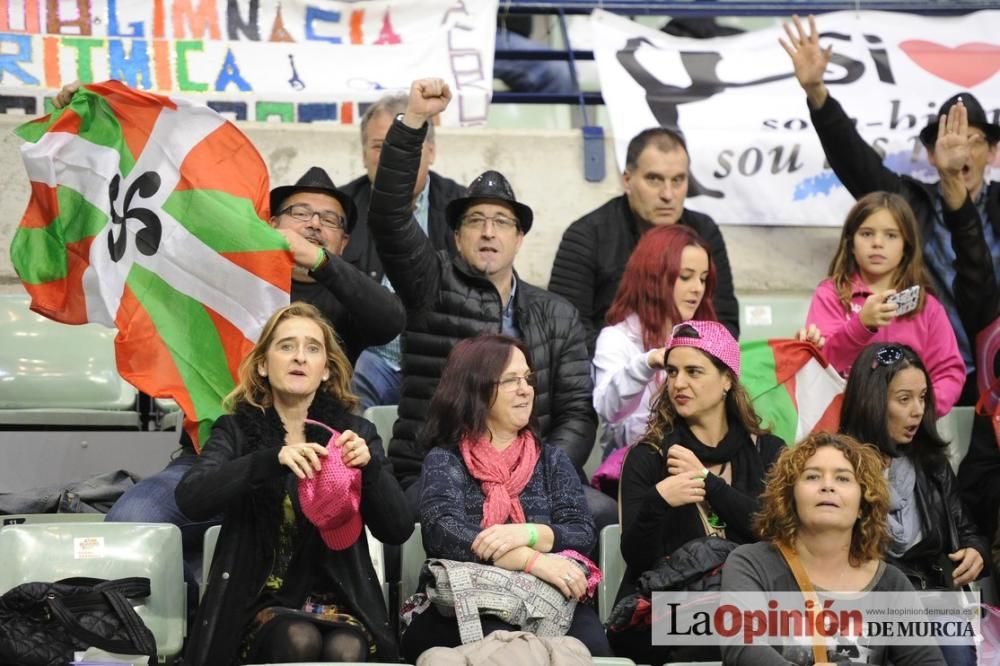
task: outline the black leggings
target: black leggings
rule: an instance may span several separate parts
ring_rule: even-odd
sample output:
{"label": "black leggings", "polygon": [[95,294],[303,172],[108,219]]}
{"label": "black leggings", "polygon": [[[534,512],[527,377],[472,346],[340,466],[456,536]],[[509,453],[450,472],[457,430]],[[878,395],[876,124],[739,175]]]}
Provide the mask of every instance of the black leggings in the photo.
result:
{"label": "black leggings", "polygon": [[[444,617],[432,606],[420,614],[415,616],[401,639],[401,652],[407,662],[414,663],[424,651],[434,647],[456,647],[461,645],[457,621],[454,617]],[[571,624],[566,635],[576,638],[585,645],[593,657],[613,656],[603,628],[593,607],[578,604]],[[498,630],[516,631],[520,628],[490,616],[481,616],[484,636]]]}
{"label": "black leggings", "polygon": [[252,661],[265,660],[272,663],[321,662],[363,662],[367,660],[368,646],[363,634],[357,629],[350,627],[327,627],[296,617],[273,619],[262,627],[254,638],[250,653]]}

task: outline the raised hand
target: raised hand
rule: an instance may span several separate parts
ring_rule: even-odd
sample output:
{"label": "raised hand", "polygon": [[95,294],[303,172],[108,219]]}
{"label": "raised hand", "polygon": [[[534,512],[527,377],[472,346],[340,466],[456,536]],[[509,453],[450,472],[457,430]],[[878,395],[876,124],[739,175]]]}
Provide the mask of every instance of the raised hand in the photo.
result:
{"label": "raised hand", "polygon": [[415,129],[422,127],[425,122],[444,111],[450,102],[452,96],[449,86],[443,79],[437,78],[418,79],[412,83],[403,119],[403,123]]}
{"label": "raised hand", "polygon": [[61,109],[69,104],[76,91],[80,89],[81,83],[77,80],[64,85],[53,99],[52,104],[55,109]]}
{"label": "raised hand", "polygon": [[968,161],[970,149],[968,138],[968,112],[962,101],[960,100],[951,107],[947,116],[942,115],[939,120],[938,129],[938,135],[934,149],[935,163],[939,171],[944,171],[957,176]]}
{"label": "raised hand", "polygon": [[832,45],[823,50],[819,44],[819,37],[814,18],[811,14],[808,18],[810,31],[807,35],[798,16],[793,15],[792,19],[795,29],[789,23],[782,24],[789,41],[779,37],[779,42],[791,58],[796,77],[807,94],[810,103],[815,108],[821,107],[826,100],[827,92],[823,78],[832,55]]}

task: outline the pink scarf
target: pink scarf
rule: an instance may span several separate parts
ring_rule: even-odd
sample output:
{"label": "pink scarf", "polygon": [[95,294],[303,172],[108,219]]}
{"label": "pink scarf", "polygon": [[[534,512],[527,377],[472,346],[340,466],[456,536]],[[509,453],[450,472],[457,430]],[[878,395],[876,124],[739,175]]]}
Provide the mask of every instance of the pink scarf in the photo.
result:
{"label": "pink scarf", "polygon": [[458,446],[464,461],[472,476],[480,482],[485,498],[481,527],[486,528],[496,524],[515,523],[525,523],[525,517],[519,496],[532,476],[540,454],[540,448],[530,430],[525,430],[507,447],[501,451],[495,450],[488,436],[476,439],[464,438]]}

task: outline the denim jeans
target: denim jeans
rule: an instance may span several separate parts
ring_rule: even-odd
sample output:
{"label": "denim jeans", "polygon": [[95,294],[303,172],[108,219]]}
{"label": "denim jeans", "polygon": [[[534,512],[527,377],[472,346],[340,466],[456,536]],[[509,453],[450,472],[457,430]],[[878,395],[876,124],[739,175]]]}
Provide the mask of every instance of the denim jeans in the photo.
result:
{"label": "denim jeans", "polygon": [[[494,59],[494,77],[501,80],[514,92],[542,92],[552,94],[572,94],[576,92],[573,86],[569,68],[570,64],[566,61],[536,61]],[[553,49],[514,32],[498,30],[496,36],[496,48],[519,50],[549,51]]]}
{"label": "denim jeans", "polygon": [[369,350],[365,350],[360,355],[355,364],[352,382],[352,391],[360,398],[362,410],[373,406],[390,405],[398,405],[400,396],[401,372],[393,369],[382,357]]}
{"label": "denim jeans", "polygon": [[106,520],[112,522],[150,522],[175,524],[181,529],[186,580],[197,583],[200,576],[204,534],[208,528],[221,523],[221,515],[209,521],[194,521],[186,517],[178,507],[175,498],[175,490],[184,475],[197,459],[197,455],[192,452],[182,454],[170,462],[165,469],[144,479],[124,493],[116,502],[106,516]]}

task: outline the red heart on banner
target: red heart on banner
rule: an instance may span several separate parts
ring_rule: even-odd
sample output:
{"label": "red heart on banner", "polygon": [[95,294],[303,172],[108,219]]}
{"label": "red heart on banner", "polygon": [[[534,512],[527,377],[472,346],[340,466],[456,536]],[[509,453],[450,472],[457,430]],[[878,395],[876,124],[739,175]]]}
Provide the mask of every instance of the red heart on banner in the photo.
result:
{"label": "red heart on banner", "polygon": [[908,40],[898,44],[902,51],[922,69],[940,78],[969,89],[991,77],[1000,69],[1000,46],[986,43],[968,43],[950,47],[923,40]]}

